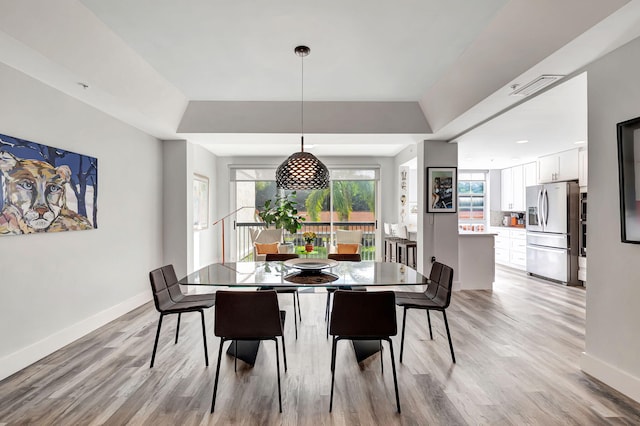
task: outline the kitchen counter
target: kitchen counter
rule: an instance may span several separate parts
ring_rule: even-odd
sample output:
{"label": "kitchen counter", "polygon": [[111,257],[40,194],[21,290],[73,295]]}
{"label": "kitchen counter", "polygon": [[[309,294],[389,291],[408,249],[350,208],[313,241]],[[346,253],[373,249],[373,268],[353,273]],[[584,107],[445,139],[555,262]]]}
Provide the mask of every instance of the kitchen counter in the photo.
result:
{"label": "kitchen counter", "polygon": [[497,234],[490,231],[477,232],[469,231],[459,231],[458,247],[459,265],[459,290],[479,290],[477,289],[492,290],[495,279],[495,260],[494,241]]}

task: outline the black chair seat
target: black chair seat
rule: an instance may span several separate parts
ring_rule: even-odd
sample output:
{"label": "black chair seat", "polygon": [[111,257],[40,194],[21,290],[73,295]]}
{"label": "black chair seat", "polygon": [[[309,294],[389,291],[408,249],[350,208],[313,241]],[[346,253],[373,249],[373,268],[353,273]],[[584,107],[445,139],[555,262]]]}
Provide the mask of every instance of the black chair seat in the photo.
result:
{"label": "black chair seat", "polygon": [[396,305],[409,308],[425,308],[437,310],[438,309],[444,309],[439,303],[433,300],[428,298],[422,293],[419,293],[415,296],[403,296],[396,294]]}

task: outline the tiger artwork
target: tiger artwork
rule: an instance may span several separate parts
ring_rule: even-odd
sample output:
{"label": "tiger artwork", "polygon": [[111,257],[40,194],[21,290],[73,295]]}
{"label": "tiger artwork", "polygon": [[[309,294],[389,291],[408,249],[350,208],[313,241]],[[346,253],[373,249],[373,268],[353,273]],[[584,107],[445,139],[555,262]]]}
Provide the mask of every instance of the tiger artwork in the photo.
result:
{"label": "tiger artwork", "polygon": [[93,229],[92,225],[88,219],[68,208],[66,202],[66,184],[70,182],[71,170],[67,165],[55,167],[44,161],[20,159],[5,151],[0,151],[0,169],[4,178],[4,206],[0,215],[0,235],[23,234]]}

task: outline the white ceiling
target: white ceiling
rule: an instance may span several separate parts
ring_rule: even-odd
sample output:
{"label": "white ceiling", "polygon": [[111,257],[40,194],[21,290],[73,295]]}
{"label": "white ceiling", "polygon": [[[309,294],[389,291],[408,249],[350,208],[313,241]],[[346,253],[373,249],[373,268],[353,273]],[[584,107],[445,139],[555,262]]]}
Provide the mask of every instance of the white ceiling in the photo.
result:
{"label": "white ceiling", "polygon": [[[449,140],[458,137],[461,167],[497,167],[506,157],[527,159],[537,149],[558,148],[561,139],[572,143],[584,133],[584,85],[570,82],[559,87],[561,95],[541,95],[529,106],[521,105],[493,124],[477,125],[522,101],[508,95],[510,84],[527,82],[541,74],[567,75],[640,34],[640,0],[538,0],[534,3],[520,0],[398,0],[393,2],[366,0],[312,2],[308,0],[237,1],[227,0],[59,0],[32,0],[28,2],[0,1],[0,61],[161,139],[184,138],[204,145],[219,156],[288,155],[299,143],[299,134],[205,133],[177,133],[189,101],[297,101],[300,97],[300,59],[292,51],[297,44],[308,44],[312,54],[304,60],[306,101],[418,102],[433,132],[428,134],[306,134],[306,148],[318,155],[392,155],[422,139]],[[530,139],[531,143],[513,150],[513,139]],[[544,129],[559,130],[554,137]],[[85,90],[77,82],[89,84]]]}

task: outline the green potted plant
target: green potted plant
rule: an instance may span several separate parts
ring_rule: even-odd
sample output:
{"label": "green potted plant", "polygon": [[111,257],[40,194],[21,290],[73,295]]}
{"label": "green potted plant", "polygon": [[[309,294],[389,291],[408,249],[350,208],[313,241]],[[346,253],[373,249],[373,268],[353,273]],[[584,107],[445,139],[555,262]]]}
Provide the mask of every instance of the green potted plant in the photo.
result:
{"label": "green potted plant", "polygon": [[[298,214],[296,196],[295,191],[288,194],[277,195],[275,200],[270,199],[266,200],[262,211],[257,214],[264,222],[267,227],[273,225],[277,229],[281,228],[287,231],[294,236],[302,226],[302,222],[307,220]],[[285,245],[293,246],[293,243],[285,243]],[[292,247],[287,251],[293,252]]]}
{"label": "green potted plant", "polygon": [[305,251],[309,253],[313,251],[314,245],[313,247],[313,242],[317,236],[315,232],[309,231],[303,233],[303,237],[306,243],[305,247]]}

